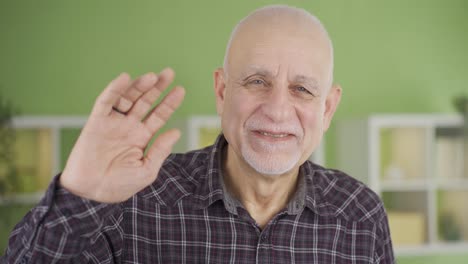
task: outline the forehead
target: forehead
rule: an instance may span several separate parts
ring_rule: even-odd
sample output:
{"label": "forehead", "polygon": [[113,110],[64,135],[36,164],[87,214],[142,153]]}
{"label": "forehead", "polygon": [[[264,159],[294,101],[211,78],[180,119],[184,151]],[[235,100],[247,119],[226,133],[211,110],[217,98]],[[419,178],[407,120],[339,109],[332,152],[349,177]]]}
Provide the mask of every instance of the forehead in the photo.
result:
{"label": "forehead", "polygon": [[300,79],[312,78],[317,79],[325,79],[329,73],[331,65],[331,60],[329,54],[321,47],[309,41],[300,41],[304,38],[288,38],[274,39],[270,37],[263,37],[256,41],[246,41],[231,51],[231,57],[228,68],[230,74],[240,77],[255,73],[270,76],[276,76],[283,72],[287,73],[289,78]]}
{"label": "forehead", "polygon": [[319,28],[308,25],[297,25],[289,23],[270,25],[263,23],[258,23],[251,25],[245,25],[238,29],[228,51],[228,68],[229,73],[238,74],[260,70],[266,70],[270,72],[276,72],[281,69],[287,70],[288,74],[309,76],[311,74],[317,75],[326,74],[330,70],[332,62],[332,53],[330,44],[328,38]]}

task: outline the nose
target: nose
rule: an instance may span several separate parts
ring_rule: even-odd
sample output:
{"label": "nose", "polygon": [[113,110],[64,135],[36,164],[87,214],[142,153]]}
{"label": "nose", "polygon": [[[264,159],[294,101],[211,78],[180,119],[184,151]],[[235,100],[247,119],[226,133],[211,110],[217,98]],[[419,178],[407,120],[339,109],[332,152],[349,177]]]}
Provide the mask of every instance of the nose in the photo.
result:
{"label": "nose", "polygon": [[292,116],[294,113],[294,103],[290,100],[289,91],[286,84],[281,86],[275,86],[270,89],[262,105],[262,110],[265,116],[269,118],[272,122],[278,122],[291,121]]}

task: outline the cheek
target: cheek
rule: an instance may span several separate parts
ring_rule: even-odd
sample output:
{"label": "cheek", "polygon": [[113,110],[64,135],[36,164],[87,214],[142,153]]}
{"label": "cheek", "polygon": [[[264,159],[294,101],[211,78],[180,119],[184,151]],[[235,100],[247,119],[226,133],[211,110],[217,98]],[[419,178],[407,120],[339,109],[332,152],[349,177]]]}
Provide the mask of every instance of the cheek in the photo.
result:
{"label": "cheek", "polygon": [[297,110],[299,119],[304,130],[305,137],[309,140],[316,137],[317,135],[322,133],[323,128],[324,108],[321,104],[317,104],[313,106],[310,105]]}
{"label": "cheek", "polygon": [[255,108],[255,100],[247,95],[240,92],[235,94],[230,95],[230,99],[228,104],[228,108],[230,113],[230,119],[245,122],[246,117],[247,118],[251,115]]}
{"label": "cheek", "polygon": [[222,124],[224,133],[233,136],[238,137],[242,130],[246,121],[251,114],[253,110],[252,106],[255,105],[250,101],[248,96],[244,96],[241,94],[229,94],[225,103],[225,107],[224,107]]}
{"label": "cheek", "polygon": [[323,112],[319,107],[315,107],[313,111],[310,110],[306,112],[302,112],[299,114],[299,118],[304,130],[304,136],[303,141],[301,145],[302,155],[302,159],[305,160],[315,151],[319,144],[322,138],[324,129],[323,128],[323,116],[324,118]]}

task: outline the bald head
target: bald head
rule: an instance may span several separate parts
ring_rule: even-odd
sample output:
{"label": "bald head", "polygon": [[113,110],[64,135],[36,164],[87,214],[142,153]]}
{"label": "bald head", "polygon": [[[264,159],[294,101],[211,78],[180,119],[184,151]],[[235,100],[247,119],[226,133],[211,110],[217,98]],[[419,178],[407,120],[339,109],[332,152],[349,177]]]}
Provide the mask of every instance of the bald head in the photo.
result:
{"label": "bald head", "polygon": [[303,52],[310,52],[319,53],[318,56],[323,58],[323,66],[329,72],[327,85],[331,85],[333,73],[333,51],[332,44],[327,32],[319,20],[308,12],[302,9],[281,5],[273,5],[264,7],[256,10],[243,19],[237,24],[232,33],[226,49],[226,53],[224,59],[224,66],[225,74],[229,75],[235,63],[236,57],[242,57],[252,47],[259,47],[263,45],[268,48],[275,44],[279,47],[283,46],[289,42],[297,41],[298,42],[311,43],[311,46],[303,46]]}

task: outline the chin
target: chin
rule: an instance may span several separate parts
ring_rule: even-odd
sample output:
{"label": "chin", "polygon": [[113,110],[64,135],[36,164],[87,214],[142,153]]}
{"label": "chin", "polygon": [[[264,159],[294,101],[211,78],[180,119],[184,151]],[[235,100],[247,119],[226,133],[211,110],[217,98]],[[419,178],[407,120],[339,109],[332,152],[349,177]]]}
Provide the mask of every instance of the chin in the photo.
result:
{"label": "chin", "polygon": [[247,164],[260,174],[272,176],[282,175],[287,173],[293,170],[297,165],[299,161],[300,157],[300,153],[292,153],[288,155],[264,154],[255,153],[252,149],[244,148],[242,150],[242,155]]}

